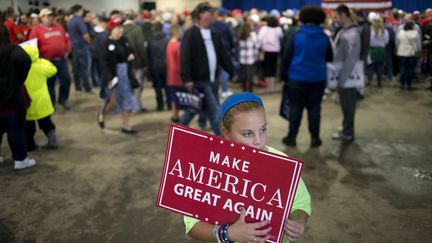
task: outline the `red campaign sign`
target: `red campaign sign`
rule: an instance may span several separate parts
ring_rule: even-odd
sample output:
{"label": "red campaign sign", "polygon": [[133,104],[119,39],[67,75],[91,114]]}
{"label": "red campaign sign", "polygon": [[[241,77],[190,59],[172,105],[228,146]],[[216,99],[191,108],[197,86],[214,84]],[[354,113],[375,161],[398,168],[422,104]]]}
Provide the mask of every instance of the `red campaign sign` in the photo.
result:
{"label": "red campaign sign", "polygon": [[222,138],[180,125],[171,125],[167,142],[165,159],[156,206],[212,224],[219,224],[234,223],[238,218],[242,207],[246,210],[246,222],[269,221],[272,228],[271,237],[267,242],[282,242],[284,232],[283,228],[284,222],[290,212],[302,169],[303,162],[293,158],[283,156],[230,141]]}

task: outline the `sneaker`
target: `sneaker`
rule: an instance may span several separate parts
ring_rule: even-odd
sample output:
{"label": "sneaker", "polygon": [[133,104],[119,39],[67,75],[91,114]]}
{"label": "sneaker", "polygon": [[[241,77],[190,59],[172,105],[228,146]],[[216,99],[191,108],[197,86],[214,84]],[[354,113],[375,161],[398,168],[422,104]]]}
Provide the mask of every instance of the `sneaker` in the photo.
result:
{"label": "sneaker", "polygon": [[224,100],[225,99],[232,95],[234,93],[232,92],[228,90],[229,91],[222,92],[221,96]]}
{"label": "sneaker", "polygon": [[283,138],[282,141],[286,146],[292,147],[296,147],[296,140],[288,137],[289,136],[287,136]]}
{"label": "sneaker", "polygon": [[332,139],[337,140],[347,141],[349,142],[353,141],[353,136],[342,134],[344,133],[340,131],[336,133],[335,133],[332,135]]}
{"label": "sneaker", "polygon": [[36,163],[37,162],[33,159],[31,159],[27,157],[27,158],[21,161],[15,161],[14,168],[16,170],[20,170],[34,166]]}
{"label": "sneaker", "polygon": [[310,147],[313,148],[318,147],[322,145],[322,140],[319,138],[313,138],[311,139],[311,143]]}

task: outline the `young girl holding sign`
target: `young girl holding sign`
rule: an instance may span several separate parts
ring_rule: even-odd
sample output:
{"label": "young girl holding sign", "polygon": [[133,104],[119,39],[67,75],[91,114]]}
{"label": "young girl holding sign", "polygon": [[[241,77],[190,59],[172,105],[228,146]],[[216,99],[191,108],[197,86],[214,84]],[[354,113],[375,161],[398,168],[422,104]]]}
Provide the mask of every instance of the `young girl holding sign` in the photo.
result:
{"label": "young girl holding sign", "polygon": [[[261,98],[251,93],[243,93],[230,96],[220,107],[220,119],[222,136],[227,139],[256,148],[265,150],[285,156],[285,154],[271,147],[266,146],[267,134],[267,124],[265,112]],[[246,214],[244,208],[237,221],[231,225],[214,225],[185,216],[184,221],[186,228],[186,233],[194,239],[202,241],[237,242],[264,242],[270,238],[269,232],[271,228],[260,229],[268,224],[267,221],[252,223],[245,223]],[[283,242],[296,241],[304,234],[305,226],[311,212],[311,199],[303,180],[300,178],[297,191],[289,217],[285,222],[284,228],[286,237]],[[222,232],[227,239],[220,239],[218,232]]]}

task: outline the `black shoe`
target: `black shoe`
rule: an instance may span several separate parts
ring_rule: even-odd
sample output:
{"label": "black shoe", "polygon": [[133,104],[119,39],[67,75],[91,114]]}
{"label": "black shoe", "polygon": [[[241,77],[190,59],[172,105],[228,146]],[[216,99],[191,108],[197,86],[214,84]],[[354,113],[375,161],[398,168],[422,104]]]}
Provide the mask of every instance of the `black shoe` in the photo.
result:
{"label": "black shoe", "polygon": [[35,151],[39,149],[39,146],[35,144],[33,145],[27,145],[27,152]]}
{"label": "black shoe", "polygon": [[180,119],[178,118],[171,117],[171,122],[174,123],[179,123],[180,121]]}
{"label": "black shoe", "polygon": [[145,108],[141,108],[139,112],[140,113],[147,113],[148,111],[149,110]]}
{"label": "black shoe", "polygon": [[282,140],[283,143],[287,146],[292,147],[296,147],[296,140],[288,137],[289,136],[285,137]]}
{"label": "black shoe", "polygon": [[127,134],[132,135],[137,133],[137,131],[132,129],[127,129],[123,128],[122,127],[121,132]]}
{"label": "black shoe", "polygon": [[318,147],[322,145],[322,140],[319,138],[312,138],[311,143],[311,147],[313,148]]}
{"label": "black shoe", "polygon": [[105,125],[102,114],[101,115],[101,111],[98,111],[97,116],[97,122],[100,128],[103,129],[104,129]]}

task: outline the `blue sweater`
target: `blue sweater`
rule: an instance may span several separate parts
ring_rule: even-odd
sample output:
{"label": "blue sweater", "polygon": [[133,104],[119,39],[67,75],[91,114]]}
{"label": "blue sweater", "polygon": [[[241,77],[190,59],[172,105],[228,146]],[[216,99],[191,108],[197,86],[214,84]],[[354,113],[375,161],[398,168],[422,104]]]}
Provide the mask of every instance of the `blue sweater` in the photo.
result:
{"label": "blue sweater", "polygon": [[294,36],[293,43],[293,54],[291,63],[289,68],[288,75],[289,79],[298,82],[313,82],[326,81],[327,77],[326,69],[326,62],[332,59],[332,51],[330,42],[320,26],[301,26],[300,31]]}

